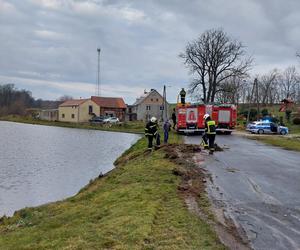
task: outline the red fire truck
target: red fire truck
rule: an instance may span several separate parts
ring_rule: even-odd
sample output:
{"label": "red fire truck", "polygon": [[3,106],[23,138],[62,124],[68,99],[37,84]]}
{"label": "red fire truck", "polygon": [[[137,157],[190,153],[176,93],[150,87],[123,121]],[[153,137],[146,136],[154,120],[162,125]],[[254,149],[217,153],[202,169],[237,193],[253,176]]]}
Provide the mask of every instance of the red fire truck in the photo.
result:
{"label": "red fire truck", "polygon": [[234,129],[236,125],[237,115],[237,109],[235,105],[229,104],[214,105],[194,104],[190,104],[188,103],[184,105],[178,102],[176,109],[177,115],[177,131],[183,133],[193,133],[200,132],[200,133],[205,131],[205,126],[203,118],[204,114],[210,114],[212,118],[216,123],[217,127],[217,132],[222,132],[225,134],[230,134]]}

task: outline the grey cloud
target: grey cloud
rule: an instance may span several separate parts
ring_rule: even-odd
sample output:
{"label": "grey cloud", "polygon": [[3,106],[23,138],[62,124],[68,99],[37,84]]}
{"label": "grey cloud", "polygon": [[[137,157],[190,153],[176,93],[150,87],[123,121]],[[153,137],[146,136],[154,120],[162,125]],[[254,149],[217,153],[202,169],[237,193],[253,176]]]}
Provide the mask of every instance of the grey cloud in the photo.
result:
{"label": "grey cloud", "polygon": [[[97,57],[96,48],[101,45],[101,81],[107,88],[105,95],[122,94],[129,103],[145,88],[155,88],[162,89],[163,84],[171,85],[168,95],[171,101],[175,101],[179,87],[186,87],[191,77],[178,56],[184,49],[187,42],[195,38],[205,30],[216,27],[221,27],[234,38],[241,40],[247,47],[248,52],[256,59],[253,74],[269,70],[272,66],[281,67],[298,63],[295,54],[299,47],[300,2],[293,0],[286,1],[276,0],[261,1],[257,0],[232,1],[218,0],[207,1],[201,0],[182,1],[178,0],[150,0],[146,1],[104,0],[28,0],[24,1],[10,0],[0,0],[0,83],[9,77],[14,78],[18,85],[30,89],[36,97],[51,98],[64,94],[79,96],[80,92],[54,84],[59,81],[69,85],[81,83],[88,88],[83,95],[95,94],[91,88],[96,83]],[[29,79],[40,80],[40,85],[29,85]],[[114,88],[122,88],[121,92],[113,92]],[[46,91],[43,93],[43,83]]]}

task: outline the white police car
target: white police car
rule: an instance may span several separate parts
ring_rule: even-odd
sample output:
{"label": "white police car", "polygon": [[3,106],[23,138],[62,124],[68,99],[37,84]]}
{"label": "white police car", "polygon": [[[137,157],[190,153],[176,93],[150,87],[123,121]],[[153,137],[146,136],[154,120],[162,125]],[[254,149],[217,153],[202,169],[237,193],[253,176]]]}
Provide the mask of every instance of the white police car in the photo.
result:
{"label": "white police car", "polygon": [[265,134],[278,134],[285,135],[289,133],[288,128],[284,126],[280,126],[275,123],[268,121],[265,120],[261,121],[256,121],[248,124],[246,130],[252,133]]}

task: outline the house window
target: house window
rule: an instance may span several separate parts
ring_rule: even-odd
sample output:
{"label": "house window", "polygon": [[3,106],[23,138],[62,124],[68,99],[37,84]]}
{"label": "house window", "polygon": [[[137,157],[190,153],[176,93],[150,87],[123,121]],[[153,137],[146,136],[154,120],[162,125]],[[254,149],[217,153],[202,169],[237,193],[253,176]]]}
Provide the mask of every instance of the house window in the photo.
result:
{"label": "house window", "polygon": [[73,114],[71,116],[73,120],[75,118],[75,114]]}
{"label": "house window", "polygon": [[151,98],[152,103],[153,101],[153,99]]}
{"label": "house window", "polygon": [[93,113],[93,106],[91,105],[89,105],[89,114]]}
{"label": "house window", "polygon": [[151,110],[151,106],[147,105],[146,108],[146,110]]}
{"label": "house window", "polygon": [[62,118],[65,118],[65,114],[62,114]]}
{"label": "house window", "polygon": [[159,100],[157,97],[156,101],[158,102]]}

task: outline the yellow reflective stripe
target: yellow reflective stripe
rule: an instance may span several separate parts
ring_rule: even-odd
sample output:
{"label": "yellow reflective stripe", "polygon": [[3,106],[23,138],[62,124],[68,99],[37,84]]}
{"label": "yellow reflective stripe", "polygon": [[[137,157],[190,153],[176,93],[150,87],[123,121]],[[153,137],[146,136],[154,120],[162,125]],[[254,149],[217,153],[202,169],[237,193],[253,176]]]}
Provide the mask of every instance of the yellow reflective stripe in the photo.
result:
{"label": "yellow reflective stripe", "polygon": [[207,121],[207,129],[206,127],[207,134],[216,134],[216,132],[211,132],[210,130],[210,126],[215,126],[215,121],[211,120],[212,121]]}
{"label": "yellow reflective stripe", "polygon": [[215,121],[208,121],[207,124],[208,126],[215,125]]}

